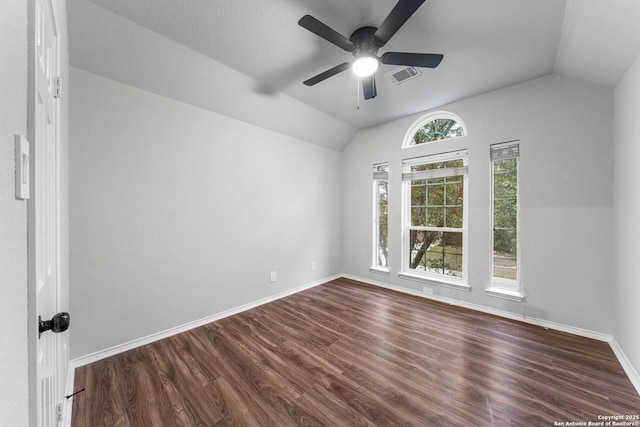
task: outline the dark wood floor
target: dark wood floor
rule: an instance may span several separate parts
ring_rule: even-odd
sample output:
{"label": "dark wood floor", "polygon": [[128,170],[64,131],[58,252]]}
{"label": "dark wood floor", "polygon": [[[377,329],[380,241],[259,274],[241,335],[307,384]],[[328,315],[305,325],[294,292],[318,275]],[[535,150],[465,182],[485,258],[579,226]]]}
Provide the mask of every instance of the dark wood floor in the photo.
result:
{"label": "dark wood floor", "polygon": [[407,426],[553,426],[555,422],[598,421],[598,415],[640,415],[640,399],[607,343],[600,342],[398,293],[344,279],[340,279],[205,326],[77,369],[74,388],[87,390],[74,397],[72,425],[76,427],[121,426]]}

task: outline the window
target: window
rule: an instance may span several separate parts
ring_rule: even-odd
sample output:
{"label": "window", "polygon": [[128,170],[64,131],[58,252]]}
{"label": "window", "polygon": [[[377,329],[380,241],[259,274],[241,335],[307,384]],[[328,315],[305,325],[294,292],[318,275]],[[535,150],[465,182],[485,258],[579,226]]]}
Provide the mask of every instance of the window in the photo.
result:
{"label": "window", "polygon": [[492,174],[491,203],[492,212],[491,216],[492,220],[492,277],[491,290],[509,295],[510,291],[515,296],[520,295],[518,259],[518,216],[519,212],[518,191],[519,141],[513,141],[499,144],[493,144],[490,149]]}
{"label": "window", "polygon": [[372,268],[388,272],[388,178],[389,166],[386,162],[385,164],[378,164],[373,166],[373,190],[374,194],[373,199],[374,203],[373,210],[373,255]]}
{"label": "window", "polygon": [[404,148],[446,139],[461,137],[466,135],[466,129],[460,118],[453,114],[448,112],[437,112],[431,113],[422,118],[413,126],[410,129],[405,140]]}
{"label": "window", "polygon": [[403,164],[403,263],[402,276],[436,281],[468,288],[466,284],[467,216],[465,188],[467,188],[467,150],[453,152],[405,160]]}

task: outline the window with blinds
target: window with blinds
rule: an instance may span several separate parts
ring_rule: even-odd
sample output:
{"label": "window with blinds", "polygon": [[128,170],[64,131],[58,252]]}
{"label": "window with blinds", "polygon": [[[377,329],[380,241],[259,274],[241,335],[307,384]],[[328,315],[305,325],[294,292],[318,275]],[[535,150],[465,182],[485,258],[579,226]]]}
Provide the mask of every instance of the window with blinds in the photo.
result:
{"label": "window with blinds", "polygon": [[377,164],[373,166],[373,235],[372,268],[387,271],[388,269],[388,204],[389,166],[387,162],[382,164]]}
{"label": "window with blinds", "polygon": [[492,280],[491,287],[519,292],[519,269],[518,256],[519,240],[518,236],[519,214],[519,178],[518,174],[520,149],[519,141],[511,141],[503,143],[491,145],[490,150],[492,177],[491,199],[492,237],[493,254],[492,259]]}
{"label": "window with blinds", "polygon": [[467,216],[466,199],[468,156],[467,149],[452,152],[411,159],[403,161],[403,235],[403,271],[406,275],[466,286]]}

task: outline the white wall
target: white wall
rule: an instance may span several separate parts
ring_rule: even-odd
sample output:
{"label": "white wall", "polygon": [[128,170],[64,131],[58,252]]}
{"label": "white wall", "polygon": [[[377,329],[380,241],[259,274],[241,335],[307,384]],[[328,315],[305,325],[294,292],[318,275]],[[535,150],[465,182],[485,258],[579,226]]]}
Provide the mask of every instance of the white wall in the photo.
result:
{"label": "white wall", "polygon": [[[61,284],[59,293],[60,297],[58,304],[59,311],[70,311],[69,290],[69,107],[70,99],[69,92],[73,90],[70,80],[69,69],[69,43],[66,10],[66,0],[57,0],[52,2],[56,19],[60,42],[60,72],[63,82],[63,94],[60,104],[60,224],[61,231],[60,236],[61,255],[60,264],[60,276]],[[70,356],[70,333],[64,333],[61,338],[63,348],[64,370],[61,374],[61,378],[66,381],[66,370]]]}
{"label": "white wall", "polygon": [[[401,150],[402,140],[408,129],[421,115],[411,116],[359,132],[343,152],[343,269],[346,273],[414,290],[421,291],[424,284],[399,278],[401,230],[401,159],[464,148],[469,148],[469,281],[471,293],[436,286],[434,294],[513,313],[532,317],[607,334],[613,334],[612,296],[613,246],[612,147],[613,95],[610,90],[569,78],[553,75],[534,80],[448,105],[440,108],[458,114],[467,125],[468,137]],[[487,296],[484,290],[490,282],[491,266],[489,191],[490,187],[489,144],[516,139],[521,140],[521,274],[527,293],[527,304]],[[389,219],[390,225],[389,256],[390,276],[369,272],[371,245],[372,163],[390,162]]]}
{"label": "white wall", "polygon": [[[355,128],[341,120],[308,105],[284,93],[276,91],[241,73],[176,41],[167,38],[152,30],[104,9],[91,1],[75,0],[70,5],[69,9],[72,35],[73,66],[136,87],[269,129],[335,149],[341,149],[356,132]],[[260,12],[276,8],[270,7],[261,7]],[[99,52],[99,54],[83,54],[83,52]],[[260,19],[271,19],[269,15]],[[247,52],[237,52],[241,56]]]}
{"label": "white wall", "polygon": [[[72,68],[71,74],[70,227],[71,261],[72,359],[215,314],[340,272],[340,211],[341,153],[255,126]],[[269,284],[271,270],[278,271],[278,282]],[[317,262],[317,271],[311,271],[311,262]]]}
{"label": "white wall", "polygon": [[640,169],[638,165],[640,157],[640,58],[639,56],[622,79],[615,91],[615,122],[614,126],[615,144],[615,174],[614,178],[615,220],[615,288],[614,296],[615,318],[615,338],[637,373],[640,373],[640,334],[637,329],[640,324],[640,265],[638,261],[638,242],[640,242],[640,194],[637,187],[640,182]]}
{"label": "white wall", "polygon": [[14,173],[15,169],[14,146],[14,133],[27,137],[27,3],[19,1],[1,1],[0,6],[0,64],[2,71],[0,82],[0,287],[2,294],[0,298],[0,310],[3,318],[2,335],[0,341],[0,411],[2,418],[0,424],[14,426],[27,426],[29,418],[28,391],[27,276],[27,202],[15,199]]}

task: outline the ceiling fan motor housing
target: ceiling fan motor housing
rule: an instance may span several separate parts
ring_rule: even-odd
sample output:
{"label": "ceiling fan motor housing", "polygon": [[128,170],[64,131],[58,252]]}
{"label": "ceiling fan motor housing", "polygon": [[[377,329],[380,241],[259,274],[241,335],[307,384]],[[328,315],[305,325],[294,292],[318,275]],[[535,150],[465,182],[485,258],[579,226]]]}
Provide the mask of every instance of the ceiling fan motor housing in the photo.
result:
{"label": "ceiling fan motor housing", "polygon": [[355,47],[352,53],[355,57],[364,56],[376,56],[379,48],[376,43],[374,35],[377,31],[377,27],[366,26],[358,29],[353,32],[350,37],[350,41],[354,43]]}

